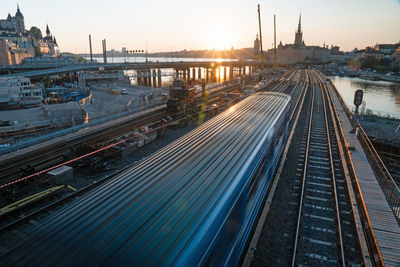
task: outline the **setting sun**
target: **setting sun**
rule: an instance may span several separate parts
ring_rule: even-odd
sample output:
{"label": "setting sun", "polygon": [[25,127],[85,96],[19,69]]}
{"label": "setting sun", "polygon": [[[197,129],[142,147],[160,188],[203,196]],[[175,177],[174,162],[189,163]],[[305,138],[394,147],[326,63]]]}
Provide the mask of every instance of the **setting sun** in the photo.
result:
{"label": "setting sun", "polygon": [[229,49],[232,45],[232,34],[229,30],[229,29],[221,25],[218,25],[212,29],[209,30],[208,37],[208,43],[210,47],[219,50],[225,49]]}

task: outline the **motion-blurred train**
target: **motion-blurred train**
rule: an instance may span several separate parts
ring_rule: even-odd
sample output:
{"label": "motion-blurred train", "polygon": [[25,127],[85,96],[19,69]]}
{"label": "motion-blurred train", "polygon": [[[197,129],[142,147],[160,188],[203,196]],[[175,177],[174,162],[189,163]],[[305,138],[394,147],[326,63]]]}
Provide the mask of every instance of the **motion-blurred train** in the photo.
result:
{"label": "motion-blurred train", "polygon": [[10,266],[133,266],[160,266],[235,265],[239,263],[257,216],[260,210],[287,139],[289,122],[290,96],[279,93],[269,93],[261,92],[252,95],[145,159],[103,185],[54,213],[41,223],[26,242],[12,251],[3,260],[3,264]]}

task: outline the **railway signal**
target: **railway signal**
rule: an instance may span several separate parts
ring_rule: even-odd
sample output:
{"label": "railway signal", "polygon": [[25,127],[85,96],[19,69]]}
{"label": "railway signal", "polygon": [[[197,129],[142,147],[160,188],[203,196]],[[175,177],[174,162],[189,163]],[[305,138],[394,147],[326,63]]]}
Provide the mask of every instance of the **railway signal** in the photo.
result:
{"label": "railway signal", "polygon": [[358,109],[361,104],[362,104],[363,96],[363,91],[361,90],[357,90],[355,93],[354,100],[354,104],[356,107],[355,113],[358,114]]}

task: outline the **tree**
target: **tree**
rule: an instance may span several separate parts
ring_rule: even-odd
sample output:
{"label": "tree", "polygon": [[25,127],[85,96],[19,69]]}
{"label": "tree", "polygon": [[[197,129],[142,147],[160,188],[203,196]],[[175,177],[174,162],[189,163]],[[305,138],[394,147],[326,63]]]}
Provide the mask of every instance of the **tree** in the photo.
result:
{"label": "tree", "polygon": [[35,57],[40,57],[42,54],[40,50],[40,47],[36,46],[34,46]]}
{"label": "tree", "polygon": [[377,58],[373,56],[367,56],[367,58],[362,61],[361,68],[365,69],[367,68],[374,69],[375,66],[379,64],[379,62]]}
{"label": "tree", "polygon": [[354,59],[350,59],[349,64],[350,66],[356,69],[359,69],[361,67],[361,63],[360,59],[358,59],[352,58]]}
{"label": "tree", "polygon": [[29,32],[30,32],[30,33],[36,41],[37,40],[41,40],[43,38],[42,35],[41,30],[38,28],[34,26],[32,26]]}

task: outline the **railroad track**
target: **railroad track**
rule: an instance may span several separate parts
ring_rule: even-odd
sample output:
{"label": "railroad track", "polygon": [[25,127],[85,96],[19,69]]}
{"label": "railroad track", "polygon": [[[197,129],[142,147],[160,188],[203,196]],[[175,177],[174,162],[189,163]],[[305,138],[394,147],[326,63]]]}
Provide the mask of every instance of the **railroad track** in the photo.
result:
{"label": "railroad track", "polygon": [[53,164],[54,158],[62,157],[72,150],[73,147],[86,142],[98,142],[132,129],[133,125],[139,125],[159,119],[167,114],[164,110],[148,114],[150,115],[144,118],[138,118],[120,125],[110,127],[82,136],[81,138],[68,141],[61,140],[41,149],[32,151],[16,157],[10,158],[10,159],[0,163],[0,183],[3,184],[13,180],[14,179],[21,176],[22,172],[21,167],[28,166],[35,168],[35,171],[39,171],[48,167]]}
{"label": "railroad track", "polygon": [[293,90],[292,96],[296,101],[292,108],[289,139],[274,181],[268,196],[252,241],[244,262],[244,266],[264,266],[267,261],[270,266],[330,266],[347,265],[361,266],[365,264],[365,259],[361,252],[360,241],[355,225],[355,217],[350,203],[349,189],[346,182],[339,149],[336,138],[337,121],[332,119],[333,110],[326,94],[324,84],[313,71],[307,70],[298,78],[302,81],[303,86],[301,90]]}
{"label": "railroad track", "polygon": [[297,175],[300,179],[300,198],[298,208],[297,224],[293,248],[292,266],[340,265],[344,266],[354,264],[360,264],[360,247],[356,237],[354,218],[351,209],[350,201],[345,180],[343,166],[341,162],[331,114],[323,86],[323,85],[313,72],[312,96],[309,115],[306,121],[300,151],[303,155],[297,163]]}

